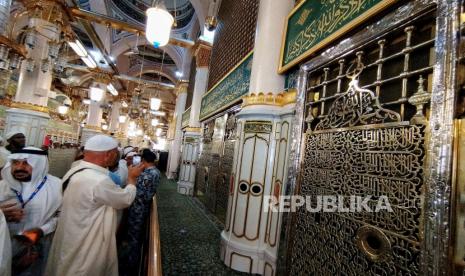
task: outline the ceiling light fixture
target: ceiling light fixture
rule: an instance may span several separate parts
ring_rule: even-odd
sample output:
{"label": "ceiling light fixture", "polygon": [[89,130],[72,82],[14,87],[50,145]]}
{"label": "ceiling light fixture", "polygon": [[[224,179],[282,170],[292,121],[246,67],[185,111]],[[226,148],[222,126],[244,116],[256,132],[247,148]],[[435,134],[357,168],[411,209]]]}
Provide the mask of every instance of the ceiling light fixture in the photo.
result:
{"label": "ceiling light fixture", "polygon": [[161,100],[158,98],[151,98],[150,101],[150,108],[151,110],[155,110],[155,111],[159,110],[159,109],[161,105]]}
{"label": "ceiling light fixture", "polygon": [[97,101],[97,102],[101,101],[104,95],[104,91],[105,92],[102,88],[98,87],[91,87],[90,90],[90,97],[92,101]]}
{"label": "ceiling light fixture", "polygon": [[97,64],[96,63],[91,56],[87,56],[85,57],[81,57],[82,61],[90,68],[93,69],[97,67]]}
{"label": "ceiling light fixture", "polygon": [[125,115],[120,115],[119,118],[119,123],[123,124],[124,123],[126,122],[127,118]]}
{"label": "ceiling light fixture", "polygon": [[149,42],[156,48],[164,46],[169,42],[170,35],[172,26],[174,22],[173,16],[165,9],[158,6],[147,9],[146,13],[147,17],[146,30],[146,37]]}
{"label": "ceiling light fixture", "polygon": [[75,42],[69,41],[68,42],[69,45],[76,53],[78,55],[81,57],[85,57],[89,55],[88,54],[86,50],[82,44],[79,40],[75,40]]}
{"label": "ceiling light fixture", "polygon": [[151,114],[157,116],[164,116],[167,114],[165,112],[161,111],[151,111]]}
{"label": "ceiling light fixture", "polygon": [[112,84],[111,83],[107,85],[107,88],[110,93],[114,96],[118,96],[118,92]]}
{"label": "ceiling light fixture", "polygon": [[58,107],[58,113],[64,115],[68,112],[69,108],[69,107],[65,105],[62,105]]}

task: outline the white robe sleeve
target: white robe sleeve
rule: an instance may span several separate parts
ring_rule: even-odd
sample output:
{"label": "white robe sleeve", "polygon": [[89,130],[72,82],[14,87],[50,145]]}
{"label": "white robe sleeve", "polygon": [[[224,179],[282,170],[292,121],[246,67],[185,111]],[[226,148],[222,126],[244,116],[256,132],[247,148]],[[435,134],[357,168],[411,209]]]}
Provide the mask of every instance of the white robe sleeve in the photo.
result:
{"label": "white robe sleeve", "polygon": [[57,224],[57,220],[59,219],[55,216],[51,218],[50,218],[44,225],[39,228],[43,231],[44,235],[47,235],[55,231]]}
{"label": "white robe sleeve", "polygon": [[134,200],[136,193],[136,187],[133,185],[129,185],[124,188],[120,188],[111,181],[104,181],[94,186],[93,195],[95,202],[109,206],[110,206],[116,209],[123,209],[129,206]]}
{"label": "white robe sleeve", "polygon": [[0,275],[5,276],[10,276],[11,274],[11,257],[12,259],[11,253],[12,255],[11,243],[8,229],[6,221],[4,216],[2,212],[0,210]]}

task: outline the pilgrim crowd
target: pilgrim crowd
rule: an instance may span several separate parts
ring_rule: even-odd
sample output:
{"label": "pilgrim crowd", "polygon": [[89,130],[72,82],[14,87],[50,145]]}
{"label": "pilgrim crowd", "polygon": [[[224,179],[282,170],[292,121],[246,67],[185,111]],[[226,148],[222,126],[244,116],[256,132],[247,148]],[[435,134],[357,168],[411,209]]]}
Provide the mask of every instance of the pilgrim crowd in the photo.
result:
{"label": "pilgrim crowd", "polygon": [[148,149],[140,150],[132,147],[120,148],[117,141],[111,137],[103,135],[97,135],[89,139],[76,157],[76,160],[62,179],[49,174],[49,162],[46,150],[27,146],[25,135],[19,131],[11,131],[5,135],[6,146],[0,147],[0,164],[1,170],[0,193],[0,276],[21,275],[41,276],[94,275],[137,275],[143,256],[141,248],[145,238],[151,202],[160,180],[160,173],[156,167],[157,154]]}

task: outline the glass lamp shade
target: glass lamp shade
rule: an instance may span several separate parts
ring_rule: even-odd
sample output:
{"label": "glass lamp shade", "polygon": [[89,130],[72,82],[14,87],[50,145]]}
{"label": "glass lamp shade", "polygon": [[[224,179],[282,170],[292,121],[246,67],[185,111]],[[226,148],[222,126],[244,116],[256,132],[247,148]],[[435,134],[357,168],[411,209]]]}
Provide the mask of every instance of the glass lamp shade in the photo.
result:
{"label": "glass lamp shade", "polygon": [[119,123],[125,123],[127,118],[126,116],[122,115],[120,116],[119,117]]}
{"label": "glass lamp shade", "polygon": [[69,41],[68,43],[69,45],[75,52],[77,54],[81,57],[85,57],[87,56],[87,52],[85,48],[79,40],[77,40],[74,42]]}
{"label": "glass lamp shade", "polygon": [[104,130],[108,130],[108,125],[104,124],[103,126],[102,124],[102,129]]}
{"label": "glass lamp shade", "polygon": [[150,106],[151,110],[159,110],[159,109],[161,105],[161,100],[158,98],[151,98],[150,101]]}
{"label": "glass lamp shade", "polygon": [[136,135],[135,130],[130,130],[132,129],[128,130],[128,136],[131,137],[135,137]]}
{"label": "glass lamp shade", "polygon": [[157,120],[159,119],[152,119],[151,124],[153,126],[157,126],[159,121]]}
{"label": "glass lamp shade", "polygon": [[174,22],[174,17],[166,10],[158,7],[149,8],[146,12],[147,17],[146,30],[146,37],[149,42],[156,48],[164,46],[168,43],[170,36],[172,26]]}
{"label": "glass lamp shade", "polygon": [[58,112],[59,114],[63,114],[63,115],[67,113],[69,109],[69,107],[64,105],[62,105],[58,107]]}
{"label": "glass lamp shade", "polygon": [[91,87],[90,92],[90,97],[92,101],[97,101],[97,102],[102,100],[103,96],[105,91],[102,89],[98,87]]}
{"label": "glass lamp shade", "polygon": [[151,111],[151,114],[157,116],[164,116],[167,114],[165,112],[161,111]]}

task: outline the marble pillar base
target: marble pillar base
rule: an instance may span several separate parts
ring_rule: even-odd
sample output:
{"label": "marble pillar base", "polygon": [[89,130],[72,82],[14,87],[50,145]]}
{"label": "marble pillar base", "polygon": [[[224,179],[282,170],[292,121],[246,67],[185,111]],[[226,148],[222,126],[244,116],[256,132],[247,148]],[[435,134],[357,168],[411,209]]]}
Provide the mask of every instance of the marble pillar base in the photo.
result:
{"label": "marble pillar base", "polygon": [[40,148],[43,144],[46,134],[46,130],[50,117],[48,113],[16,108],[11,108],[6,111],[7,115],[6,120],[5,134],[14,129],[17,130],[22,131],[26,138],[26,145]]}
{"label": "marble pillar base", "polygon": [[81,139],[81,145],[85,145],[86,141],[92,137],[99,134],[102,134],[102,132],[96,129],[91,128],[87,128],[85,126],[82,130]]}
{"label": "marble pillar base", "polygon": [[227,266],[237,271],[253,274],[257,274],[269,276],[276,275],[276,267],[277,255],[273,252],[266,250],[266,248],[260,248],[258,249],[254,246],[249,246],[240,241],[236,241],[230,237],[224,232],[221,233],[220,258],[225,264]]}
{"label": "marble pillar base", "polygon": [[178,186],[178,193],[193,196],[194,185],[196,176],[196,165],[198,158],[199,149],[200,141],[200,129],[190,130],[189,131],[189,127],[185,132],[182,146],[182,150],[180,168]]}
{"label": "marble pillar base", "polygon": [[233,168],[234,182],[230,184],[230,192],[228,200],[228,209],[225,228],[221,235],[221,253],[222,259],[226,266],[238,271],[254,274],[276,276],[276,264],[282,217],[282,213],[274,212],[264,209],[266,199],[265,195],[283,194],[287,177],[287,164],[289,149],[289,137],[293,115],[294,105],[290,104],[283,107],[278,106],[258,105],[244,107],[236,116],[238,120],[239,142],[235,150],[235,161],[237,166]]}
{"label": "marble pillar base", "polygon": [[177,189],[178,193],[189,196],[193,196],[194,190],[194,184],[195,183],[191,182],[180,181],[177,183],[178,185]]}

